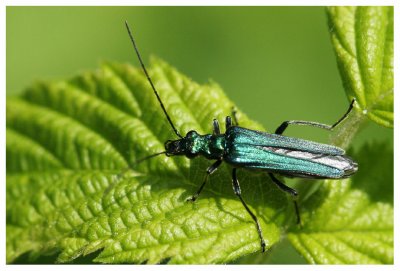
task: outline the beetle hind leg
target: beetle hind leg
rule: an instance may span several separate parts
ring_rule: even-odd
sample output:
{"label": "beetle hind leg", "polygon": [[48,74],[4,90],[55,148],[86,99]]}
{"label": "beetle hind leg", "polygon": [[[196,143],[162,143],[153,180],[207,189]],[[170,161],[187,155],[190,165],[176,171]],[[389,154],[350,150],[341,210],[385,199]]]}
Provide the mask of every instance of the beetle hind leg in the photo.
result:
{"label": "beetle hind leg", "polygon": [[349,115],[353,108],[354,107],[355,99],[353,99],[349,106],[349,107],[344,115],[336,122],[333,125],[329,125],[316,122],[297,120],[293,120],[285,121],[275,130],[275,134],[281,135],[286,129],[289,125],[296,125],[311,126],[327,130],[331,130],[341,123]]}
{"label": "beetle hind leg", "polygon": [[286,193],[290,194],[293,200],[294,206],[295,211],[297,220],[296,222],[299,226],[301,224],[301,220],[299,210],[297,201],[298,195],[297,191],[287,186],[276,178],[273,174],[269,173],[268,174],[272,180],[277,186],[279,189]]}

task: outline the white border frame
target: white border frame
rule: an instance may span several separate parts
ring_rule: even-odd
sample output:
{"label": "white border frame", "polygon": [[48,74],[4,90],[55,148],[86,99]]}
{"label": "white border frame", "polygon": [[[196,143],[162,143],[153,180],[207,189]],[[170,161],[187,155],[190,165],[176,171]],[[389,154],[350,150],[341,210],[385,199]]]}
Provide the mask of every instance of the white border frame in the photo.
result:
{"label": "white border frame", "polygon": [[[69,270],[72,268],[82,270],[86,270],[89,266],[83,265],[6,265],[5,260],[6,254],[5,250],[6,240],[5,222],[6,216],[6,194],[5,190],[6,168],[5,146],[6,140],[5,131],[6,95],[6,6],[320,6],[339,5],[348,6],[353,5],[366,6],[385,5],[394,6],[394,27],[395,31],[394,38],[394,79],[395,93],[400,83],[398,74],[399,56],[399,34],[395,32],[398,30],[400,12],[399,1],[382,0],[378,1],[374,0],[359,1],[349,0],[328,0],[324,1],[310,0],[303,1],[287,0],[272,0],[268,1],[254,0],[238,1],[240,0],[203,0],[205,1],[195,0],[191,1],[179,0],[164,1],[158,0],[117,0],[113,1],[109,0],[63,0],[59,1],[41,0],[32,1],[26,0],[7,0],[2,2],[0,10],[0,28],[4,30],[0,38],[0,46],[2,53],[0,68],[0,74],[1,90],[3,99],[0,99],[1,117],[0,136],[1,152],[0,157],[1,165],[0,172],[3,172],[3,183],[0,188],[1,194],[0,208],[2,216],[0,227],[1,232],[0,253],[0,269],[17,270],[37,269],[46,270]],[[255,270],[263,270],[267,269],[280,270],[294,269],[299,270],[350,270],[354,268],[360,269],[379,270],[393,270],[400,265],[399,255],[396,256],[398,244],[400,244],[399,236],[399,215],[396,207],[400,202],[396,197],[400,194],[398,181],[400,181],[399,168],[394,166],[394,217],[395,222],[394,231],[394,265],[364,265],[354,267],[350,265],[337,265],[331,266],[321,265],[317,266],[303,265],[253,265],[249,266],[243,265],[216,265],[211,268],[218,270],[239,270],[251,268]],[[191,270],[207,270],[211,267],[205,265],[201,266],[197,265],[185,266],[168,265],[160,266],[118,265],[118,270],[131,270],[133,269],[148,270],[156,268],[160,270],[190,269]],[[400,134],[398,130],[399,124],[399,97],[395,94],[394,140],[394,164],[399,166],[399,146]],[[95,268],[98,270],[113,270],[117,267],[114,265],[90,265],[90,268]]]}

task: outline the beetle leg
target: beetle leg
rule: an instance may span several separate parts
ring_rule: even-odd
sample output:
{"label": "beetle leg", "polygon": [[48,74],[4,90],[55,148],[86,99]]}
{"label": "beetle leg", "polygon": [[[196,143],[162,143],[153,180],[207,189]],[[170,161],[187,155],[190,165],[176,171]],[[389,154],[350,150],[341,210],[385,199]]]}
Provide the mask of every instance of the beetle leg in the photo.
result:
{"label": "beetle leg", "polygon": [[217,161],[207,168],[206,174],[204,178],[203,182],[195,194],[186,200],[186,201],[190,201],[192,202],[196,201],[196,200],[200,194],[208,180],[209,176],[216,171],[219,166],[221,165],[222,161],[223,160],[217,160]]}
{"label": "beetle leg", "polygon": [[300,125],[311,126],[320,128],[328,130],[331,130],[339,124],[348,116],[352,109],[355,102],[355,99],[353,99],[348,109],[344,115],[335,123],[332,125],[328,125],[315,122],[308,121],[294,120],[285,121],[276,129],[275,134],[277,134],[281,135],[286,129],[289,125],[290,124]]}
{"label": "beetle leg", "polygon": [[220,135],[220,130],[219,123],[217,119],[213,119],[213,134],[216,135]]}
{"label": "beetle leg", "polygon": [[232,120],[230,116],[227,116],[225,122],[226,126],[226,130],[228,130],[232,125]]}
{"label": "beetle leg", "polygon": [[233,189],[235,194],[240,200],[248,213],[249,213],[256,225],[258,234],[260,239],[262,252],[265,252],[265,242],[262,234],[261,227],[257,218],[249,208],[243,199],[241,195],[241,190],[238,179],[237,178],[236,172],[236,168],[233,168],[232,175],[232,181]]}
{"label": "beetle leg", "polygon": [[232,126],[234,125],[237,126],[239,125],[238,122],[236,114],[236,111],[234,107],[232,107],[232,114],[234,122],[233,124],[232,122],[232,118],[229,116],[226,117],[226,122],[225,120],[226,126],[226,130],[227,130]]}
{"label": "beetle leg", "polygon": [[239,126],[239,123],[237,117],[237,112],[235,107],[232,107],[232,115],[234,122],[235,125],[238,126]]}
{"label": "beetle leg", "polygon": [[272,180],[278,187],[281,190],[286,193],[290,194],[292,197],[296,214],[297,220],[297,224],[301,224],[301,222],[299,210],[297,201],[298,195],[297,191],[287,186],[276,178],[273,174],[269,173],[268,174]]}

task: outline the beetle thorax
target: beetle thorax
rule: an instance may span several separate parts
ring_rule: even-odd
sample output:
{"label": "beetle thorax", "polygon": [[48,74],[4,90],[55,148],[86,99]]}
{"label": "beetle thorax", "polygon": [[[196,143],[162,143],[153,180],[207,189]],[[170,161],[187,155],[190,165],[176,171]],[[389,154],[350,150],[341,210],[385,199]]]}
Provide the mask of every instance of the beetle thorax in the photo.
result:
{"label": "beetle thorax", "polygon": [[195,131],[189,131],[185,137],[181,139],[173,141],[167,141],[165,145],[167,155],[185,155],[189,158],[193,158],[197,156],[203,156],[208,159],[219,159],[223,156],[225,148],[225,139],[224,135],[210,135],[212,134],[202,135],[199,134]]}
{"label": "beetle thorax", "polygon": [[218,159],[222,157],[224,153],[225,145],[225,137],[222,135],[213,135],[209,134],[205,135],[200,135],[194,131],[190,131],[186,136],[188,152],[189,153],[188,157],[193,157],[199,155],[203,156],[208,159]]}

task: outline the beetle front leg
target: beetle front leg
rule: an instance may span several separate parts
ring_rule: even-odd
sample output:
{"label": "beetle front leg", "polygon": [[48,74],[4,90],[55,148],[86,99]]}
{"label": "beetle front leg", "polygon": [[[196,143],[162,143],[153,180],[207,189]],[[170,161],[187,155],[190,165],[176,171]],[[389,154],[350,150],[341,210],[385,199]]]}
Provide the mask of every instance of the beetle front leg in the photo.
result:
{"label": "beetle front leg", "polygon": [[296,120],[285,121],[276,129],[275,134],[279,134],[279,135],[283,134],[283,133],[289,125],[298,125],[311,126],[320,128],[328,130],[331,130],[339,124],[348,116],[352,109],[354,105],[355,101],[355,99],[353,99],[347,111],[346,112],[337,122],[332,125],[328,125],[320,123],[308,121]]}
{"label": "beetle front leg", "polygon": [[217,119],[213,119],[213,135],[220,135],[220,130],[219,123]]}
{"label": "beetle front leg", "polygon": [[207,170],[203,182],[195,194],[186,200],[188,203],[188,201],[192,202],[196,201],[196,200],[202,191],[204,187],[207,182],[210,175],[215,172],[222,162],[222,160],[218,160],[210,166]]}
{"label": "beetle front leg", "polygon": [[227,116],[225,120],[225,124],[226,132],[232,125],[232,120],[230,116]]}

